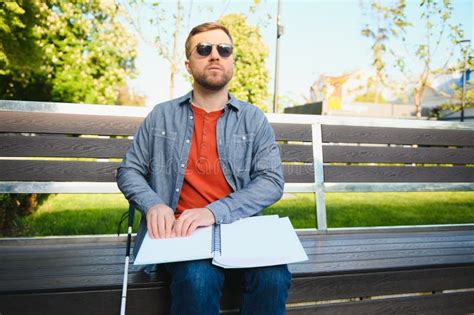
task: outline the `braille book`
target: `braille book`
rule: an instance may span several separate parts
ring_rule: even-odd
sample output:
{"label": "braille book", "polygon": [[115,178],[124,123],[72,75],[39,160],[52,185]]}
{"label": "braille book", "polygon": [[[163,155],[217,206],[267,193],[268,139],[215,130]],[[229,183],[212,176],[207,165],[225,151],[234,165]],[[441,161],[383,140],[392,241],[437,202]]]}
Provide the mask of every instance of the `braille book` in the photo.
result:
{"label": "braille book", "polygon": [[230,224],[215,224],[211,226],[196,229],[191,236],[162,239],[152,239],[147,233],[134,260],[135,265],[151,264],[193,260],[206,259],[212,259],[215,265],[225,268],[244,268],[277,265],[297,262],[307,260],[308,258],[288,217],[280,218],[276,215],[256,216],[238,220]]}

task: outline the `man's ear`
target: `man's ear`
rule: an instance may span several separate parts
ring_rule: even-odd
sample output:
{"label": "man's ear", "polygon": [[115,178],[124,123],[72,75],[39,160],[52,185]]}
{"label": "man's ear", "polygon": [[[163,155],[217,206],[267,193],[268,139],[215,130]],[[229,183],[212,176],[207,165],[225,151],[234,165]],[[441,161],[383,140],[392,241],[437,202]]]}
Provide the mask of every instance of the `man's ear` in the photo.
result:
{"label": "man's ear", "polygon": [[185,60],[185,65],[186,69],[188,72],[188,73],[192,75],[192,71],[191,69],[189,60]]}

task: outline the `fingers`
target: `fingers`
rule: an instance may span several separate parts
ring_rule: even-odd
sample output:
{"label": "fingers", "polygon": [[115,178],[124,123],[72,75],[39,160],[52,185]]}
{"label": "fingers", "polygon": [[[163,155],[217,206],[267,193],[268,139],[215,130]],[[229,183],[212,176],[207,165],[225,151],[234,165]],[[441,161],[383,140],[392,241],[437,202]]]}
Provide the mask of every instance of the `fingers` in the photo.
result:
{"label": "fingers", "polygon": [[157,220],[158,220],[157,215],[154,211],[149,212],[148,214],[147,212],[147,228],[150,235],[150,237],[154,239],[159,237],[158,229],[158,225]]}
{"label": "fingers", "polygon": [[175,220],[174,215],[170,215],[172,216],[166,216],[164,222],[165,220],[165,238],[170,238],[171,236],[172,231],[174,223]]}
{"label": "fingers", "polygon": [[203,226],[207,226],[213,224],[215,221],[213,214],[209,210],[205,208],[197,208],[184,211],[181,215],[175,222],[174,231],[178,237],[190,236],[198,227]]}
{"label": "fingers", "polygon": [[156,205],[149,209],[146,216],[147,222],[147,228],[151,238],[167,238],[171,237],[173,226],[175,221],[174,214],[172,209],[165,205]]}
{"label": "fingers", "polygon": [[185,221],[186,216],[184,214],[186,213],[183,213],[175,222],[174,228],[174,232],[177,238],[178,237],[184,236],[182,234],[183,225]]}
{"label": "fingers", "polygon": [[151,239],[161,238],[180,237],[190,236],[199,226],[207,226],[213,224],[215,220],[211,212],[205,208],[190,209],[183,212],[180,217],[176,220],[172,209],[165,205],[156,205],[148,210],[147,215],[147,226]]}
{"label": "fingers", "polygon": [[158,238],[165,238],[166,234],[165,227],[165,217],[162,215],[158,215],[157,223],[158,229]]}
{"label": "fingers", "polygon": [[199,225],[198,225],[197,221],[195,221],[191,223],[188,228],[186,234],[186,236],[190,236],[196,229]]}

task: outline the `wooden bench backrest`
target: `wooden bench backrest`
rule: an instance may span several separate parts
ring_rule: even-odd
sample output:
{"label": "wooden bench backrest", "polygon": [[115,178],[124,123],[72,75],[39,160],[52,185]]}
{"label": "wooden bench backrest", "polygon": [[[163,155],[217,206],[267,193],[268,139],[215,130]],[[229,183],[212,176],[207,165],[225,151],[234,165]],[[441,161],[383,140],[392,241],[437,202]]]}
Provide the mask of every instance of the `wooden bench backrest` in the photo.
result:
{"label": "wooden bench backrest", "polygon": [[[349,121],[353,125],[338,125],[338,120],[331,117],[321,117],[317,120],[297,115],[268,115],[281,147],[282,159],[284,163],[285,179],[288,184],[313,184],[318,181],[315,173],[321,158],[323,165],[323,183],[474,183],[474,128],[472,124],[459,125],[455,123],[424,122],[421,128],[413,128],[405,121],[398,121],[400,127],[373,126],[358,126],[356,119],[338,119],[345,124]],[[17,111],[7,110],[10,102],[2,101],[0,118],[0,181],[59,182],[114,182],[115,169],[131,142],[130,138],[135,132],[142,121],[146,111],[139,113],[142,117],[118,116],[117,106],[91,106],[91,112],[98,107],[105,111],[100,114],[82,114],[40,111]],[[69,105],[80,107],[87,113],[87,105]],[[383,125],[385,120],[377,120],[378,125]],[[111,115],[104,115],[109,107]]]}
{"label": "wooden bench backrest", "polygon": [[[330,191],[338,192],[353,191],[474,191],[474,124],[470,123],[377,119],[327,117],[307,115],[282,115],[268,114],[281,150],[287,192],[314,192],[317,197],[318,228],[326,229],[324,193]],[[20,102],[0,101],[0,192],[33,193],[112,193],[119,192],[115,182],[115,171],[132,140],[131,139],[149,109],[111,106]]]}

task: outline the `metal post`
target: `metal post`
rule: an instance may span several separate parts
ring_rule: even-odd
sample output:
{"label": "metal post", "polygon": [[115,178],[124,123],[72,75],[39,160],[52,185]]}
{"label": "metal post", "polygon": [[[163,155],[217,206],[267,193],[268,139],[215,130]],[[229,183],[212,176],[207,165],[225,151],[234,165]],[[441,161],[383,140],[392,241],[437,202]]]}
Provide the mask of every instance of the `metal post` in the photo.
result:
{"label": "metal post", "polygon": [[322,132],[322,127],[320,123],[313,123],[312,126],[312,134],[313,156],[313,160],[315,184],[316,202],[316,207],[317,229],[325,231],[327,228],[326,207],[325,200],[324,173],[323,167]]}
{"label": "metal post", "polygon": [[278,0],[278,5],[276,21],[277,31],[276,47],[275,64],[275,69],[274,88],[273,109],[273,113],[277,113],[278,109],[278,96],[279,90],[278,92],[279,78],[279,49],[280,51],[279,43],[279,39],[283,33],[283,26],[281,23],[281,19],[280,15],[281,9],[281,0]]}
{"label": "metal post", "polygon": [[463,71],[462,90],[461,108],[461,112],[460,121],[462,122],[464,121],[464,117],[465,97],[465,87],[467,72],[466,66],[467,60],[467,51],[469,50],[469,46],[470,40],[466,39],[468,40],[462,40],[458,43],[468,43],[466,51],[464,51],[464,56]]}

